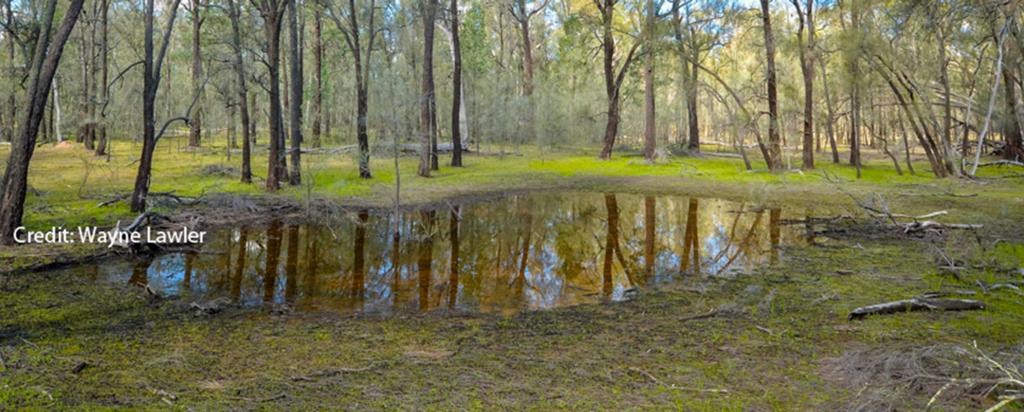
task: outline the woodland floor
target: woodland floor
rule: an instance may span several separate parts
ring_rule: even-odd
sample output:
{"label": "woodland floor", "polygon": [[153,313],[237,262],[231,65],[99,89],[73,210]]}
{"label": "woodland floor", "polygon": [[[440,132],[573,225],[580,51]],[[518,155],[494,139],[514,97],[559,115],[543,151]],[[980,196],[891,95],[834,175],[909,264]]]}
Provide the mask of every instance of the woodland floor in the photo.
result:
{"label": "woodland floor", "polygon": [[[321,409],[660,408],[718,410],[922,409],[946,382],[935,377],[992,377],[972,345],[1007,366],[1024,364],[1024,299],[1016,290],[1002,289],[984,293],[979,285],[1020,279],[1024,260],[1024,179],[935,180],[920,163],[916,175],[897,176],[890,163],[872,159],[857,182],[852,168],[818,161],[831,174],[746,172],[738,159],[686,157],[651,165],[629,155],[598,163],[591,152],[523,149],[523,156],[468,156],[465,169],[444,168],[431,179],[414,178],[414,159],[402,159],[402,198],[406,207],[519,190],[571,188],[582,190],[661,193],[817,206],[823,218],[844,214],[868,220],[845,192],[862,200],[877,195],[896,213],[917,214],[947,209],[946,222],[985,224],[980,231],[920,239],[870,230],[859,224],[835,227],[834,241],[825,245],[788,247],[781,262],[731,279],[699,277],[658,290],[644,291],[629,302],[586,305],[505,316],[447,312],[377,317],[230,308],[211,316],[197,316],[184,299],[149,300],[141,290],[76,280],[67,275],[23,270],[97,255],[98,249],[17,247],[0,249],[0,343],[0,409],[38,408]],[[312,155],[303,157],[305,186],[286,189],[279,195],[262,197],[259,185],[242,185],[220,149],[196,152],[158,151],[152,191],[211,200],[190,208],[163,204],[156,209],[169,215],[194,209],[210,217],[209,225],[279,203],[294,205],[297,215],[316,215],[302,206],[391,207],[394,177],[389,158],[373,160],[374,180],[361,181],[349,155]],[[38,148],[32,165],[26,223],[31,227],[105,225],[132,218],[124,201],[103,207],[98,204],[130,190],[134,171],[130,144],[120,144],[109,164],[77,148]],[[983,311],[905,313],[848,322],[846,315],[853,308],[939,290],[972,290],[988,307]],[[985,409],[997,401],[980,386],[952,385],[935,402],[947,409]],[[948,257],[960,268],[955,276],[941,270]],[[264,171],[265,155],[253,160],[257,174]],[[1013,173],[995,166],[984,172],[989,176]]]}

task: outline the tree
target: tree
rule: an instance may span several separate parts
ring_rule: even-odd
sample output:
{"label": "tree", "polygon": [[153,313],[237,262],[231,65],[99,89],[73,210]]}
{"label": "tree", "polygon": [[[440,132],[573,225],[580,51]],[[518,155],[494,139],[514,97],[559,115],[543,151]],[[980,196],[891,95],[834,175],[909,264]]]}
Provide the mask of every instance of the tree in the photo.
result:
{"label": "tree", "polygon": [[766,159],[769,169],[776,171],[782,170],[780,139],[778,127],[778,104],[775,59],[774,39],[771,26],[770,0],[760,0],[764,35],[764,44],[766,55],[766,78],[768,98],[769,120],[768,136],[769,140],[769,150]]}
{"label": "tree", "polygon": [[860,28],[860,15],[858,2],[852,1],[850,7],[850,14],[851,28],[854,38],[853,45],[849,50],[847,59],[851,81],[850,88],[850,164],[856,167],[856,173],[858,180],[861,176],[861,158],[860,154],[861,132],[861,96],[860,92],[861,82],[860,59],[861,59],[860,46],[861,37],[859,32]]}
{"label": "tree", "polygon": [[420,159],[418,175],[429,178],[432,160],[436,163],[436,154],[431,142],[436,141],[435,100],[435,92],[433,70],[434,24],[437,6],[437,0],[420,0],[420,4],[423,21],[423,54],[420,103]]}
{"label": "tree", "polygon": [[[155,129],[155,101],[161,78],[161,69],[170,43],[170,39],[181,0],[174,0],[171,7],[167,10],[168,20],[164,31],[159,51],[154,57],[154,0],[146,0],[144,15],[144,48],[143,71],[143,147],[131,201],[131,210],[136,213],[143,212],[146,208],[146,198],[149,192],[153,155],[158,139],[162,136],[168,125],[175,120],[189,121],[186,117],[170,119],[164,124],[158,135]],[[194,102],[198,94],[192,97]]]}
{"label": "tree", "polygon": [[57,0],[49,0],[44,6],[39,22],[39,30],[37,34],[28,73],[28,85],[24,109],[18,132],[12,143],[0,191],[0,244],[10,245],[14,243],[14,230],[21,226],[27,189],[27,178],[29,167],[50,89],[67,41],[77,21],[83,6],[84,0],[72,0],[56,32],[51,34]]}
{"label": "tree", "polygon": [[291,103],[289,107],[289,121],[291,145],[290,152],[292,165],[288,180],[290,185],[301,185],[301,158],[302,124],[303,79],[302,66],[302,49],[299,38],[298,20],[297,15],[301,9],[297,0],[287,0],[289,5],[288,21],[289,29],[289,52],[290,74],[289,79],[290,83]]}
{"label": "tree", "polygon": [[[376,0],[369,0],[364,9],[359,8],[364,2],[360,1],[358,6],[355,0],[348,0],[347,10],[338,10],[328,4],[326,8],[329,16],[341,33],[352,55],[356,85],[356,101],[357,105],[356,118],[360,177],[366,179],[372,178],[369,163],[368,124],[369,90],[370,72],[375,41],[378,34],[383,28],[376,27]],[[361,27],[360,16],[366,17],[365,27]],[[365,37],[365,46],[362,44]]]}
{"label": "tree", "polygon": [[614,9],[619,0],[593,0],[601,15],[601,25],[602,29],[601,46],[603,53],[603,70],[607,101],[606,123],[602,150],[598,158],[605,160],[610,159],[617,135],[620,119],[621,87],[627,71],[641,42],[634,42],[620,68],[616,71],[615,40],[613,32]]}
{"label": "tree", "polygon": [[241,16],[241,5],[234,0],[227,0],[229,18],[231,23],[231,33],[232,65],[236,76],[236,90],[237,90],[243,141],[242,146],[242,159],[241,182],[250,184],[252,180],[251,163],[251,151],[252,131],[250,123],[250,107],[248,103],[248,91],[245,68],[242,53],[242,45],[240,24]]}
{"label": "tree", "polygon": [[[799,23],[797,34],[801,69],[804,81],[804,109],[802,155],[802,169],[809,170],[814,168],[814,100],[813,95],[815,43],[814,0],[806,0],[806,7],[801,7],[802,0],[791,0],[796,9]],[[806,29],[807,34],[805,43],[804,33]]]}
{"label": "tree", "polygon": [[[192,39],[191,43],[192,49],[191,80],[192,94],[200,94],[201,81],[203,71],[202,62],[201,29],[206,17],[204,11],[207,7],[199,0],[191,0],[190,6],[185,9],[190,12],[192,27]],[[190,123],[189,142],[189,147],[199,147],[201,143],[203,111],[201,107],[193,115]]]}
{"label": "tree", "polygon": [[655,23],[657,16],[654,0],[646,0],[646,18],[643,33],[645,45],[645,54],[643,75],[645,92],[644,101],[645,112],[644,121],[644,152],[645,160],[649,163],[653,163],[655,159],[656,139],[656,121],[654,71],[655,33]]}
{"label": "tree", "polygon": [[268,168],[266,183],[267,190],[274,191],[279,189],[281,180],[286,179],[285,157],[280,85],[281,78],[280,69],[280,37],[284,13],[288,5],[288,0],[251,0],[264,21],[263,25],[266,44],[266,64],[268,73],[269,135],[269,145]]}
{"label": "tree", "polygon": [[[462,167],[461,117],[462,111],[462,70],[461,47],[459,35],[459,19],[458,0],[451,0],[450,5],[450,11],[451,15],[450,24],[451,45],[453,58],[452,88],[453,92],[451,127],[452,139],[452,153],[451,166],[456,167]],[[457,246],[457,232],[455,239],[452,244]],[[457,223],[455,227],[457,231]],[[456,279],[458,275],[454,275]]]}
{"label": "tree", "polygon": [[109,5],[108,0],[100,0],[100,66],[100,92],[99,101],[101,104],[99,111],[98,128],[97,132],[98,142],[94,153],[98,156],[108,155],[108,136],[107,132],[108,130],[106,111],[107,104],[110,98],[110,85],[108,84],[109,56],[109,41],[108,37],[109,29]]}
{"label": "tree", "polygon": [[722,39],[730,30],[729,25],[720,22],[728,10],[729,2],[718,0],[702,2],[701,7],[697,7],[697,2],[693,0],[673,0],[672,12],[673,16],[674,35],[678,49],[682,71],[684,101],[687,111],[687,129],[688,133],[687,150],[700,153],[700,128],[698,112],[699,108],[700,66],[711,50],[720,45]]}
{"label": "tree", "polygon": [[[13,0],[8,0],[4,3],[5,13],[5,28],[6,34],[5,39],[7,44],[8,60],[6,69],[9,70],[9,74],[13,75],[16,70],[16,44],[18,40],[14,27]],[[0,137],[3,141],[10,142],[13,140],[14,130],[17,126],[16,120],[17,114],[16,87],[10,87],[8,98],[7,117],[7,124],[0,133]]]}
{"label": "tree", "polygon": [[322,19],[322,12],[320,7],[314,7],[314,20],[313,35],[314,33],[313,58],[314,65],[313,72],[313,78],[314,93],[312,105],[312,123],[311,127],[312,139],[312,145],[315,149],[321,147],[322,105],[322,94],[323,86],[322,82],[323,60]]}

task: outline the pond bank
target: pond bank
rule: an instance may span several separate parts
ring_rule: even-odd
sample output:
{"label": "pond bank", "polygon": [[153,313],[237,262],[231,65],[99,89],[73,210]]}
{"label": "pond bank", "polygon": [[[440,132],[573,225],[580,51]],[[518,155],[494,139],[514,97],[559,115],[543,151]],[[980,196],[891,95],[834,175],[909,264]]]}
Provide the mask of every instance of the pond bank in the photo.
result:
{"label": "pond bank", "polygon": [[[953,217],[969,222],[984,220],[1012,220],[1024,217],[1024,196],[1019,185],[1007,183],[981,185],[975,182],[955,180],[930,180],[926,183],[881,184],[852,181],[830,182],[821,177],[818,181],[764,182],[731,180],[709,183],[706,179],[671,176],[620,176],[574,175],[567,176],[461,185],[454,182],[430,186],[406,183],[403,187],[401,206],[403,210],[427,209],[492,199],[514,194],[541,191],[585,191],[687,196],[752,201],[763,205],[782,204],[818,208],[851,215],[862,213],[850,196],[866,199],[879,195],[895,211],[920,214],[948,209]],[[335,196],[315,191],[305,196],[293,193],[273,194],[256,194],[216,192],[200,194],[187,204],[164,200],[152,209],[172,223],[190,222],[211,230],[238,223],[267,221],[270,211],[276,217],[291,221],[312,222],[334,219],[346,212],[364,209],[391,210],[394,205],[393,186],[379,185],[367,196]],[[112,249],[86,244],[0,247],[0,274],[50,269],[124,254],[124,250]],[[44,224],[67,227],[78,223],[112,228],[117,221],[130,222],[135,216],[120,208],[90,211],[91,220],[85,221],[71,213],[68,217],[46,217]],[[25,219],[30,228],[39,225],[31,221],[31,213]],[[1001,224],[1002,230],[1012,228]]]}
{"label": "pond bank", "polygon": [[[971,366],[977,360],[954,349],[974,343],[999,361],[1019,362],[1018,340],[1024,329],[1024,305],[1012,289],[984,292],[976,286],[1019,279],[1014,270],[1024,266],[1024,238],[1013,220],[1022,210],[1004,207],[1008,199],[958,188],[936,196],[934,186],[878,189],[893,211],[912,214],[948,209],[950,221],[985,224],[976,239],[971,232],[926,238],[869,235],[853,229],[824,243],[780,245],[780,260],[724,277],[689,275],[658,287],[642,289],[629,299],[504,315],[438,307],[422,313],[347,313],[330,310],[296,310],[283,304],[254,307],[194,298],[189,294],[161,293],[121,283],[97,282],[105,273],[51,271],[0,276],[0,311],[9,315],[0,320],[0,403],[17,407],[238,408],[391,408],[450,409],[510,407],[557,408],[609,408],[635,406],[712,410],[731,409],[922,408],[945,381],[893,378],[923,371],[932,376],[954,376],[944,365],[954,361]],[[971,290],[988,308],[969,312],[915,312],[848,321],[845,316],[855,307],[910,297],[935,290]],[[825,217],[859,212],[847,196],[824,184],[764,189],[755,193],[750,205],[818,205]],[[591,179],[579,184],[600,192],[628,186],[630,192],[659,186],[660,193],[684,188],[663,179]],[[244,216],[255,226],[273,207],[296,223],[310,220],[308,209],[294,200],[278,203],[269,195],[252,200],[268,202]],[[248,210],[248,198],[210,196],[232,206],[219,208],[221,215],[207,214],[211,222],[240,222],[234,210]],[[988,407],[993,398],[945,395],[937,402],[951,409]],[[354,211],[372,204],[340,206],[328,202],[323,214],[351,220]],[[738,196],[751,188],[725,184],[698,193]],[[955,276],[942,270],[944,256],[960,267]],[[895,356],[912,360],[894,371],[886,360]],[[978,388],[954,388],[953,394],[973,394]],[[843,190],[858,193],[866,187],[853,184]],[[168,213],[212,213],[195,208]],[[792,204],[771,199],[796,197]],[[481,200],[480,193],[460,201]]]}

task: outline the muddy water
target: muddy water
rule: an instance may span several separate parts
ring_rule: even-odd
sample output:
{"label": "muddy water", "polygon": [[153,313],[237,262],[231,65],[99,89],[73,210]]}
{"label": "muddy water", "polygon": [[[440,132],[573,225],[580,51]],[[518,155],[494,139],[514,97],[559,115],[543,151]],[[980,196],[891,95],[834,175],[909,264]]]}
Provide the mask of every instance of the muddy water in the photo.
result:
{"label": "muddy water", "polygon": [[762,208],[755,204],[682,197],[587,193],[537,193],[402,215],[397,243],[394,239],[394,218],[389,214],[353,213],[348,221],[335,225],[290,225],[274,222],[262,227],[240,227],[211,233],[199,252],[163,255],[150,260],[104,263],[72,269],[99,280],[131,285],[148,285],[155,291],[197,300],[225,297],[244,305],[287,305],[297,310],[330,310],[346,312],[384,312],[447,309],[509,313],[590,302],[627,299],[636,291],[693,276],[726,276],[749,272],[780,258],[780,245],[808,242],[801,226],[784,225],[784,219],[803,218],[803,211]]}

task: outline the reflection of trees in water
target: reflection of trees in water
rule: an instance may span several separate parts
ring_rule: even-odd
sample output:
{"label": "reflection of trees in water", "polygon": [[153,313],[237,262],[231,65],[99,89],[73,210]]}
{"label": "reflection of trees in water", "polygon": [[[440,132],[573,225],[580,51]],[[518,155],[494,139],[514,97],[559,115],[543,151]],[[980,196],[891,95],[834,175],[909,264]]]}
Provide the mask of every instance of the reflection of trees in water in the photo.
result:
{"label": "reflection of trees in water", "polygon": [[277,280],[278,264],[282,239],[281,228],[281,221],[275,220],[268,225],[266,232],[267,244],[267,251],[264,269],[263,282],[264,293],[263,298],[263,303],[272,303],[274,300]]}
{"label": "reflection of trees in water", "polygon": [[239,302],[241,299],[241,288],[243,275],[247,261],[246,259],[248,246],[248,228],[244,226],[239,229],[239,250],[235,270],[232,276],[231,285],[231,295],[235,302]]}
{"label": "reflection of trees in water", "polygon": [[[153,273],[176,271],[175,285],[192,285],[196,291],[215,291],[247,303],[285,301],[300,308],[355,310],[421,309],[466,307],[486,311],[510,312],[525,307],[546,307],[593,299],[595,295],[614,296],[627,288],[670,281],[681,273],[721,273],[730,269],[778,261],[780,244],[787,233],[781,226],[782,212],[778,209],[765,210],[720,200],[607,194],[581,194],[572,196],[544,195],[523,196],[440,210],[448,215],[448,225],[438,223],[437,211],[414,212],[403,216],[395,242],[394,216],[357,211],[333,226],[285,226],[277,220],[258,232],[246,229],[215,235],[202,254],[170,259]],[[437,269],[446,267],[448,276],[432,276]]]}
{"label": "reflection of trees in water", "polygon": [[289,225],[287,229],[287,251],[285,267],[285,286],[284,297],[286,302],[290,303],[294,302],[297,286],[297,279],[299,227],[295,225]]}

